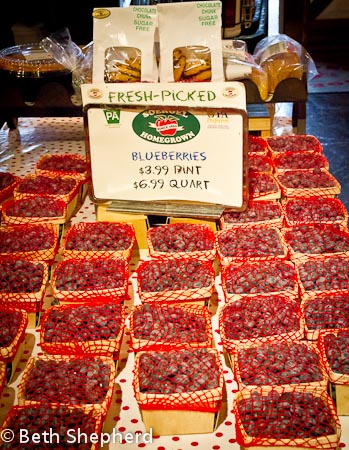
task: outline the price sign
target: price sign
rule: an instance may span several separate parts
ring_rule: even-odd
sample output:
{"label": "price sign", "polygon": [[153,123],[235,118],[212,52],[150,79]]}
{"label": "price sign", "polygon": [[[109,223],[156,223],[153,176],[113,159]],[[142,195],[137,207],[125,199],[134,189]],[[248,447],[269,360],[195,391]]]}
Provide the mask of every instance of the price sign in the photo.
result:
{"label": "price sign", "polygon": [[196,202],[204,204],[220,205],[231,208],[242,209],[246,201],[246,162],[247,118],[246,112],[242,109],[213,105],[201,107],[176,105],[106,103],[108,104],[89,104],[83,109],[87,127],[87,147],[91,170],[94,202],[112,201],[143,202],[159,201],[166,202]]}

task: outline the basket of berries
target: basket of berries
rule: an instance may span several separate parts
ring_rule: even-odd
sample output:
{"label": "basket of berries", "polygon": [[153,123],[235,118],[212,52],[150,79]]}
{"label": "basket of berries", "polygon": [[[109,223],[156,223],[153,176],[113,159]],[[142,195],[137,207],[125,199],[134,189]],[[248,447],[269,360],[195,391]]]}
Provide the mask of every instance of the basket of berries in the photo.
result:
{"label": "basket of berries", "polygon": [[211,227],[207,224],[185,223],[172,223],[150,228],[147,233],[147,240],[150,256],[153,258],[176,258],[180,259],[187,258],[194,258],[198,260],[205,260],[214,261],[216,254],[216,244],[215,233]]}
{"label": "basket of berries", "polygon": [[146,430],[152,429],[157,435],[204,433],[211,433],[215,427],[218,413],[221,407],[223,395],[223,371],[218,351],[214,349],[204,349],[186,349],[167,351],[155,351],[139,352],[135,357],[133,385],[135,397],[139,406]]}
{"label": "basket of berries", "polygon": [[259,344],[268,342],[272,339],[279,341],[301,339],[304,337],[304,318],[299,303],[286,297],[279,295],[271,295],[260,297],[249,297],[229,303],[223,306],[219,313],[219,328],[220,334],[224,348],[229,352],[233,351],[238,347],[248,347],[254,344]]}
{"label": "basket of berries", "polygon": [[0,175],[0,203],[10,198],[13,194],[13,192],[15,188],[20,181],[20,178],[8,172],[2,172],[1,170]]}
{"label": "basket of berries", "polygon": [[206,300],[210,298],[214,291],[215,273],[212,262],[193,259],[150,259],[141,261],[136,271],[137,283],[137,289],[141,302],[147,303],[152,302],[197,302],[205,304]]}
{"label": "basket of berries", "polygon": [[275,177],[280,187],[283,197],[289,199],[289,198],[308,197],[318,196],[327,197],[334,197],[340,194],[341,190],[341,186],[335,177],[326,169],[310,169],[306,170],[288,170],[282,173],[277,173]]}
{"label": "basket of berries", "polygon": [[122,256],[117,258],[70,259],[64,259],[58,262],[54,269],[51,280],[52,291],[55,298],[60,302],[69,302],[78,303],[91,302],[95,303],[99,299],[100,302],[105,302],[106,297],[113,298],[113,301],[117,303],[123,302],[128,296],[128,287],[129,269],[127,260]]}
{"label": "basket of berries", "polygon": [[251,297],[255,295],[259,297],[264,295],[277,294],[285,295],[291,299],[298,300],[298,285],[297,274],[293,263],[289,261],[277,261],[257,262],[245,262],[244,264],[232,263],[222,267],[221,276],[222,288],[225,300],[227,302],[239,300],[247,295]]}
{"label": "basket of berries", "polygon": [[121,303],[111,303],[72,305],[74,304],[65,304],[57,306],[52,306],[45,311],[42,317],[41,322],[40,342],[42,350],[49,354],[82,355],[94,355],[107,356],[116,359],[118,358],[124,332],[126,316],[126,312],[125,308]]}
{"label": "basket of berries", "polygon": [[18,200],[9,200],[3,203],[2,208],[2,220],[5,225],[18,225],[32,223],[51,223],[56,225],[58,230],[66,221],[67,219],[67,208],[66,203],[62,200],[43,195],[39,195],[34,197]]}
{"label": "basket of berries", "polygon": [[168,350],[172,350],[186,348],[204,348],[212,347],[213,341],[211,319],[211,314],[206,306],[198,305],[183,305],[181,306],[165,304],[161,305],[156,304],[152,305],[146,304],[134,306],[129,317],[130,347],[135,352],[141,351]]}
{"label": "basket of berries", "polygon": [[[23,448],[23,440],[28,441],[25,445],[26,450],[34,450],[38,449],[38,438],[43,442],[50,440],[50,444],[46,444],[58,450],[68,448],[77,443],[79,450],[98,450],[99,446],[93,438],[100,435],[102,428],[102,420],[101,413],[95,410],[87,411],[80,407],[68,406],[60,406],[56,407],[45,403],[33,406],[27,405],[22,406],[16,405],[11,407],[0,430],[0,448],[10,450]],[[6,442],[4,430],[11,430],[12,440]]]}
{"label": "basket of berries", "polygon": [[86,159],[84,156],[77,154],[46,154],[37,161],[35,169],[35,173],[38,175],[53,176],[63,176],[67,175],[76,178],[82,182],[86,182],[87,178],[87,171],[88,167]]}
{"label": "basket of berries", "polygon": [[44,261],[51,264],[54,260],[59,247],[58,232],[54,224],[48,223],[35,224],[29,223],[28,224],[0,227],[0,258],[8,257],[38,261]]}
{"label": "basket of berries", "polygon": [[301,340],[286,340],[270,339],[269,341],[240,348],[236,348],[232,355],[234,362],[234,372],[237,382],[239,390],[246,389],[253,389],[274,386],[272,387],[303,386],[309,388],[318,388],[326,390],[328,383],[328,376],[321,358],[321,355],[318,349],[313,343]]}
{"label": "basket of berries", "polygon": [[18,387],[18,405],[37,406],[43,404],[54,406],[79,406],[88,411],[95,410],[100,412],[104,418],[109,408],[113,394],[115,379],[115,364],[113,359],[101,356],[42,355],[29,358]]}
{"label": "basket of berries", "polygon": [[321,153],[315,151],[311,152],[290,151],[288,152],[284,152],[279,154],[272,159],[276,172],[279,173],[289,170],[294,170],[317,169],[329,169],[329,163],[326,157]]}
{"label": "basket of berries", "polygon": [[113,222],[82,222],[73,224],[67,232],[64,243],[63,256],[68,259],[81,258],[85,259],[90,258],[116,258],[122,256],[130,260],[134,246],[136,241],[134,228],[132,224]]}
{"label": "basket of berries", "polygon": [[283,206],[285,221],[286,225],[289,226],[307,224],[336,224],[345,228],[348,224],[348,213],[342,201],[337,198],[332,198],[320,197],[314,196],[316,197],[296,198],[287,200]]}
{"label": "basket of berries", "polygon": [[298,152],[311,152],[322,153],[323,149],[319,139],[312,135],[286,135],[282,136],[270,136],[266,138],[268,146],[268,150],[272,157],[276,157],[283,153]]}
{"label": "basket of berries", "polygon": [[274,170],[274,164],[272,159],[268,156],[262,154],[254,153],[249,153],[248,156],[248,168],[249,172],[260,172],[270,174],[272,174]]}
{"label": "basket of berries", "polygon": [[250,172],[249,175],[249,184],[248,182],[249,198],[252,200],[258,200],[262,201],[269,200],[277,200],[281,198],[281,190],[279,185],[274,175],[269,173],[257,172]]}
{"label": "basket of berries", "polygon": [[231,211],[228,209],[224,210],[219,220],[220,228],[222,230],[230,228],[252,227],[255,226],[261,227],[266,226],[274,226],[281,228],[283,224],[284,214],[280,202],[275,200],[263,201],[253,200],[248,203],[247,208],[243,211]]}
{"label": "basket of berries", "polygon": [[324,293],[312,298],[309,298],[303,301],[301,306],[303,311],[305,322],[305,330],[306,338],[310,340],[317,340],[322,329],[323,330],[333,330],[349,327],[349,292],[342,293],[331,293]]}
{"label": "basket of berries", "polygon": [[334,403],[325,389],[309,389],[304,387],[288,387],[281,390],[273,388],[267,389],[260,389],[253,391],[246,389],[238,392],[234,400],[233,409],[236,419],[236,435],[237,441],[243,448],[247,447],[252,449],[269,448],[279,448],[306,449],[313,448],[334,450],[338,448],[341,434],[341,427]]}
{"label": "basket of berries", "polygon": [[224,266],[234,262],[261,261],[286,260],[288,253],[288,249],[284,238],[280,230],[276,227],[241,227],[222,230],[217,232],[217,251],[220,263]]}
{"label": "basket of berries", "polygon": [[48,266],[46,263],[37,261],[30,261],[22,259],[8,258],[0,258],[0,297],[1,301],[5,307],[18,308],[22,309],[29,313],[37,312],[41,311],[43,300],[45,293],[48,280]]}
{"label": "basket of berries", "polygon": [[258,136],[250,135],[248,137],[248,155],[259,155],[266,156],[268,152],[268,143],[266,139],[262,137]]}

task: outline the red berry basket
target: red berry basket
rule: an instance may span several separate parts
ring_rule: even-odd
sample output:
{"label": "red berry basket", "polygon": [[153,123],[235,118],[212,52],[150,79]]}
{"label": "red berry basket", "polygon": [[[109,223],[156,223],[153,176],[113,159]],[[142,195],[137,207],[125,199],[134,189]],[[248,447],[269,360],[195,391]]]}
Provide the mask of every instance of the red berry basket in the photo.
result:
{"label": "red berry basket", "polygon": [[27,224],[6,226],[0,228],[0,249],[1,247],[0,258],[9,257],[34,261],[43,261],[52,264],[58,251],[59,246],[58,231],[54,224],[48,223],[41,223],[39,224],[29,223]]}
{"label": "red berry basket", "polygon": [[292,170],[325,169],[329,170],[329,163],[326,157],[321,153],[314,151],[307,152],[295,151],[287,151],[274,156],[272,159],[275,169],[276,173],[281,173],[288,170]]}
{"label": "red berry basket", "polygon": [[[5,431],[12,430],[13,437],[10,443],[6,443],[4,438],[0,439],[0,444],[1,448],[6,449],[23,448],[23,440],[28,439],[28,443],[25,444],[25,448],[29,450],[36,450],[38,447],[37,437],[41,437],[43,441],[52,435],[52,440],[51,444],[58,450],[71,447],[73,442],[79,442],[79,450],[98,450],[99,446],[93,441],[85,440],[85,436],[91,437],[100,435],[102,428],[102,418],[100,412],[93,410],[89,412],[80,407],[68,406],[62,406],[54,407],[47,404],[42,404],[34,406],[28,405],[22,406],[15,405],[10,408],[0,429],[0,436],[6,437]],[[28,433],[23,436],[23,430]]]}
{"label": "red berry basket", "polygon": [[35,171],[36,175],[61,176],[71,176],[77,179],[82,182],[86,182],[87,178],[87,171],[88,165],[85,157],[77,154],[70,154],[47,154],[43,156],[37,161]]}
{"label": "red berry basket", "polygon": [[316,345],[310,342],[301,340],[283,341],[276,339],[270,339],[270,341],[258,344],[254,344],[245,348],[237,348],[232,354],[234,361],[233,365],[235,378],[237,382],[239,390],[246,389],[255,389],[272,387],[277,388],[301,386],[310,388],[327,390],[328,376],[319,351]]}
{"label": "red berry basket", "polygon": [[316,196],[325,197],[334,197],[340,194],[341,190],[341,186],[335,177],[326,169],[311,169],[307,170],[290,170],[274,175],[280,187],[283,197],[289,199],[289,198],[310,197]]}
{"label": "red berry basket", "polygon": [[189,258],[193,258],[197,260],[204,260],[213,261],[216,256],[216,242],[215,233],[209,225],[205,224],[181,223],[172,223],[150,228],[147,233],[147,240],[150,256],[153,258],[173,258],[178,259]]}
{"label": "red berry basket", "polygon": [[69,220],[76,210],[78,206],[80,188],[81,186],[81,181],[75,177],[63,175],[62,176],[42,175],[30,174],[23,178],[14,190],[13,195],[15,200],[25,199],[29,197],[40,195],[47,195],[54,199],[59,199],[64,201],[67,206],[67,219]]}
{"label": "red berry basket", "polygon": [[249,297],[229,303],[223,306],[219,312],[219,328],[220,334],[224,348],[229,352],[233,351],[238,347],[248,347],[252,345],[265,343],[274,340],[280,341],[289,340],[303,339],[304,335],[304,319],[299,303],[290,299],[286,296],[278,295],[271,295],[260,297]]}
{"label": "red berry basket", "polygon": [[303,301],[301,306],[302,308],[305,321],[305,335],[308,340],[317,340],[321,331],[324,330],[334,330],[349,327],[349,294],[348,291],[345,293],[323,293]]}
{"label": "red berry basket", "polygon": [[62,355],[96,355],[110,357],[116,360],[118,359],[125,328],[126,312],[125,308],[122,304],[108,303],[102,303],[100,304],[67,305],[52,306],[45,311],[42,317],[41,322],[40,342],[42,350],[49,354]]}
{"label": "red berry basket", "polygon": [[117,258],[71,259],[65,259],[58,262],[54,269],[51,280],[52,291],[55,298],[61,302],[85,303],[86,302],[96,303],[96,301],[105,302],[106,297],[112,298],[114,302],[119,303],[128,298],[128,287],[129,269],[127,260],[122,256]]}
{"label": "red berry basket", "polygon": [[258,200],[262,201],[269,200],[279,200],[281,197],[281,190],[279,185],[274,175],[272,174],[260,172],[250,172],[248,178],[248,182],[249,200]]}
{"label": "red berry basket", "polygon": [[62,200],[43,195],[39,195],[34,197],[18,200],[9,200],[3,203],[2,208],[2,222],[6,225],[18,225],[34,223],[51,223],[56,225],[58,229],[62,225],[67,221],[67,204]]}
{"label": "red berry basket", "polygon": [[176,350],[186,348],[208,348],[213,346],[213,340],[211,318],[211,314],[206,306],[196,305],[189,305],[177,306],[163,304],[161,305],[156,304],[152,305],[146,304],[134,306],[129,316],[130,348],[133,352],[144,351],[153,351]]}
{"label": "red berry basket", "polygon": [[158,302],[165,303],[199,302],[204,304],[213,295],[215,280],[215,271],[211,262],[194,259],[186,259],[182,260],[172,259],[152,259],[141,261],[136,271],[137,283],[137,289],[141,302],[146,303]]}
{"label": "red berry basket", "polygon": [[2,305],[0,308],[0,320],[1,324],[0,333],[0,360],[4,363],[12,362],[15,358],[19,348],[20,344],[24,341],[26,330],[28,323],[28,313],[24,310],[13,308]]}
{"label": "red berry basket", "polygon": [[219,353],[216,349],[183,349],[170,351],[140,352],[136,354],[135,359],[133,385],[135,397],[139,406],[146,430],[151,428],[156,435],[210,433],[215,429],[217,415],[222,406],[224,380],[222,366]]}
{"label": "red berry basket", "polygon": [[47,263],[36,261],[30,261],[22,259],[6,258],[0,258],[0,299],[5,307],[24,309],[27,313],[40,312],[42,308],[43,301],[48,281],[48,274],[49,272]]}
{"label": "red berry basket", "polygon": [[289,299],[298,300],[299,294],[297,275],[293,262],[288,261],[277,261],[255,262],[246,262],[242,264],[236,263],[231,263],[221,268],[221,279],[223,292],[225,301],[228,302],[239,300],[247,296],[251,297],[255,296],[259,297],[264,295],[277,294],[286,295]]}
{"label": "red berry basket", "polygon": [[288,248],[285,240],[280,230],[276,227],[246,227],[226,229],[217,232],[217,251],[219,260],[222,265],[227,265],[231,263],[237,263],[280,260],[286,260],[288,256]]}
{"label": "red berry basket", "polygon": [[310,298],[315,298],[320,295],[337,294],[347,294],[349,287],[349,258],[346,256],[318,256],[308,256],[300,260],[295,260],[295,266],[300,292],[301,301],[303,302]]}
{"label": "red berry basket", "polygon": [[274,165],[273,161],[270,157],[263,154],[253,153],[249,153],[248,156],[248,168],[249,172],[260,172],[264,173],[271,174],[274,172]]}
{"label": "red berry basket", "polygon": [[294,261],[303,259],[310,255],[335,256],[349,256],[349,231],[345,230],[334,224],[302,224],[286,228],[282,231],[285,241],[289,248],[290,259]]}
{"label": "red berry basket", "polygon": [[289,387],[281,390],[273,388],[252,391],[246,389],[238,392],[234,400],[233,409],[236,419],[236,438],[239,445],[252,448],[278,448],[307,449],[311,448],[333,450],[338,448],[341,435],[341,426],[334,403],[326,390],[318,389],[309,390],[305,387]]}
{"label": "red berry basket", "polygon": [[69,259],[80,258],[84,259],[91,258],[112,258],[125,257],[128,261],[131,259],[132,253],[136,241],[134,225],[133,224],[113,222],[81,222],[72,225],[65,236],[64,243],[63,254],[64,258]]}
{"label": "red berry basket", "polygon": [[255,201],[251,200],[248,204],[247,208],[243,211],[239,212],[237,211],[231,211],[228,209],[224,210],[219,220],[220,228],[221,230],[233,228],[250,227],[256,226],[261,227],[268,226],[275,226],[281,229],[284,219],[284,213],[280,202],[276,200]]}
{"label": "red berry basket", "polygon": [[329,330],[320,330],[318,340],[318,345],[321,353],[322,359],[328,374],[330,383],[344,385],[349,385],[349,374],[348,365],[349,359],[348,355],[349,341],[349,327]]}
{"label": "red berry basket", "polygon": [[276,157],[282,153],[289,152],[313,152],[322,153],[323,149],[319,139],[312,135],[286,135],[284,136],[270,136],[266,138],[270,155],[273,157]]}
{"label": "red berry basket", "polygon": [[286,226],[317,223],[326,224],[336,224],[346,228],[348,225],[348,213],[345,206],[342,201],[337,198],[325,198],[316,196],[314,197],[296,198],[287,200],[283,205],[284,214]]}
{"label": "red berry basket", "polygon": [[13,194],[13,192],[15,188],[19,183],[20,182],[20,178],[8,172],[2,172],[1,170],[0,175],[0,203],[10,198]]}
{"label": "red berry basket", "polygon": [[113,359],[97,355],[89,356],[43,355],[29,358],[18,386],[18,404],[31,406],[48,405],[55,407],[66,406],[79,406],[88,412],[94,410],[100,412],[103,418],[105,418],[111,403],[115,381],[115,364]]}
{"label": "red berry basket", "polygon": [[259,136],[249,135],[248,138],[248,154],[251,155],[255,155],[255,154],[259,155],[266,156],[268,152],[268,143],[266,139],[264,138]]}

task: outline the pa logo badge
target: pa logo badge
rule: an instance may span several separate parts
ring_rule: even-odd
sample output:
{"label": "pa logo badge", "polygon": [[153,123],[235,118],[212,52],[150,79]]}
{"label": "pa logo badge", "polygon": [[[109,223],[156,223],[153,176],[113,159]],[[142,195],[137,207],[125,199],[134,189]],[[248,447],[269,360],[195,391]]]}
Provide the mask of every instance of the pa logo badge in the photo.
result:
{"label": "pa logo badge", "polygon": [[110,110],[104,110],[104,114],[108,124],[119,124],[120,122],[120,110],[117,110],[114,109]]}

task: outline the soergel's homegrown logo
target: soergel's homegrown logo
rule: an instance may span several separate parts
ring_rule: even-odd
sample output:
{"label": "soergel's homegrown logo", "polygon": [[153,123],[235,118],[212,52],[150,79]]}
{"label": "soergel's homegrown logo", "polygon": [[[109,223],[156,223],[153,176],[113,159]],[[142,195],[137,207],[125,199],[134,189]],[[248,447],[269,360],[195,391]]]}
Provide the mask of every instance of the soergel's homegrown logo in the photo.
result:
{"label": "soergel's homegrown logo", "polygon": [[104,112],[104,114],[108,124],[118,124],[120,121],[120,110],[115,110],[111,109],[113,110],[103,110]]}
{"label": "soergel's homegrown logo", "polygon": [[143,111],[134,118],[132,125],[134,132],[141,138],[145,140],[160,144],[176,144],[191,140],[196,137],[200,130],[200,124],[197,118],[189,112],[178,112],[148,111]]}

